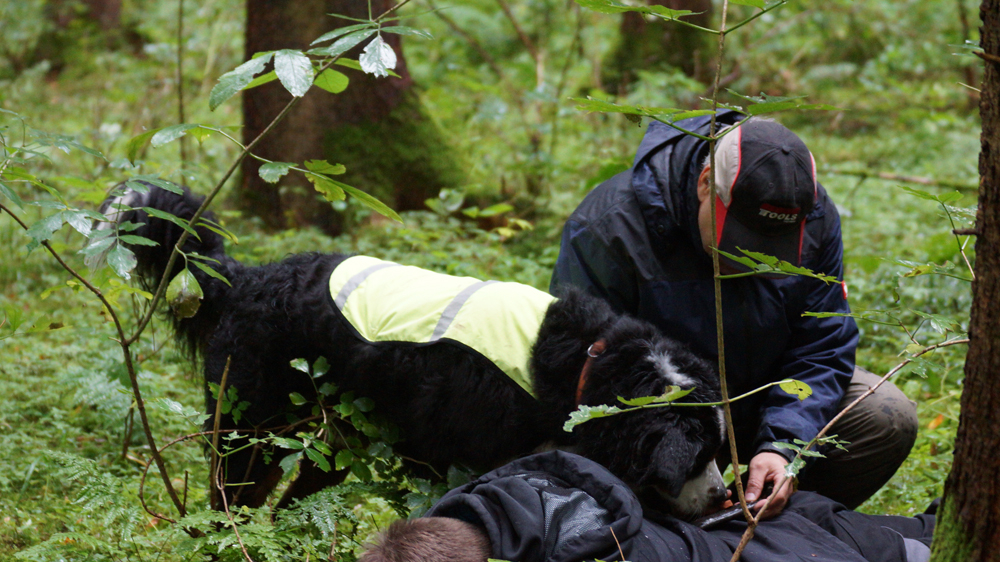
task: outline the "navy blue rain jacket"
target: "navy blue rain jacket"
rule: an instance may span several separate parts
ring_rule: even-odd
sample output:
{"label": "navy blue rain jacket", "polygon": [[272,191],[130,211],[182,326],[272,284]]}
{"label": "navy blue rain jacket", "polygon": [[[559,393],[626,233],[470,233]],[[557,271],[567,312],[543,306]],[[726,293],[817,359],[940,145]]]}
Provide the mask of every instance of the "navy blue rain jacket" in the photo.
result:
{"label": "navy blue rain jacket", "polygon": [[[582,457],[556,450],[522,458],[449,492],[425,515],[460,519],[485,529],[491,544],[491,558],[516,562],[579,562],[597,560],[627,560],[631,562],[728,562],[747,525],[741,518],[709,531],[665,515],[646,514],[630,489],[602,466]],[[934,530],[934,516],[924,515],[913,517],[875,516],[856,513],[829,499],[810,492],[794,493],[787,508],[774,519],[761,522],[741,558],[745,562],[907,562],[907,549],[925,554]]]}
{"label": "navy blue rain jacket", "polygon": [[[609,302],[615,309],[651,321],[667,335],[681,341],[708,359],[718,359],[711,257],[703,249],[697,222],[697,179],[708,155],[708,143],[657,122],[652,122],[638,150],[633,167],[596,187],[567,220],[550,290],[556,295],[562,285],[576,285]],[[810,440],[833,416],[853,374],[858,331],[852,317],[804,317],[806,311],[849,313],[844,287],[801,276],[770,279],[754,276],[722,281],[723,316],[727,374],[731,397],[787,377],[809,384],[814,394],[803,401],[774,387],[733,404],[741,455],[771,450],[790,458],[789,452],[771,445],[774,441]],[[843,279],[841,230],[838,212],[822,186],[818,187],[816,205],[807,218],[802,250],[802,267]],[[700,117],[677,122],[682,127],[707,136],[710,118]],[[731,125],[740,118],[734,111],[719,112],[718,123]]]}

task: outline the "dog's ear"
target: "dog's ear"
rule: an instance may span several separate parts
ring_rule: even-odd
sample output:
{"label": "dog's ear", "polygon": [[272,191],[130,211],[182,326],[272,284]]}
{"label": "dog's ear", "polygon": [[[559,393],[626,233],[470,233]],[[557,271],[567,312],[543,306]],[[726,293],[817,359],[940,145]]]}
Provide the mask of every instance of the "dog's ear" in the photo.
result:
{"label": "dog's ear", "polygon": [[701,444],[696,441],[692,441],[678,425],[671,425],[666,430],[653,452],[651,469],[649,474],[656,483],[674,497],[678,497],[687,480],[701,450]]}

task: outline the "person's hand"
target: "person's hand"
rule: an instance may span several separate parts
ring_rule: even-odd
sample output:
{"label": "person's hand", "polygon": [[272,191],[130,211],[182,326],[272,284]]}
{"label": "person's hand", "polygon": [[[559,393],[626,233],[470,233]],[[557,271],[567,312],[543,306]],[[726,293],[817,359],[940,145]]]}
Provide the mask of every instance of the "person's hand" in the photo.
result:
{"label": "person's hand", "polygon": [[[748,504],[759,498],[766,484],[770,482],[776,488],[783,478],[788,461],[780,454],[765,451],[756,455],[749,463],[749,476],[745,496]],[[783,510],[793,490],[792,479],[788,478],[780,489],[776,489],[770,494],[772,498],[767,507],[766,511],[762,514],[761,519],[768,519],[777,515]]]}

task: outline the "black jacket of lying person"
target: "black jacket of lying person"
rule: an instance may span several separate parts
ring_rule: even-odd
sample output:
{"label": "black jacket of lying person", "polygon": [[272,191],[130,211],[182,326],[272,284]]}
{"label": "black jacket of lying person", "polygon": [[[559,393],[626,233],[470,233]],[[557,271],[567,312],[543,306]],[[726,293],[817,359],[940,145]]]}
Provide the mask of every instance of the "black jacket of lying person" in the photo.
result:
{"label": "black jacket of lying person", "polygon": [[[563,451],[551,451],[519,459],[445,495],[422,519],[395,522],[362,556],[359,562],[485,562],[488,558],[519,562],[583,562],[595,560],[642,562],[728,562],[747,525],[741,518],[708,531],[665,515],[646,514],[629,488],[599,464]],[[761,522],[740,560],[747,562],[786,562],[807,560],[819,562],[926,562],[935,520],[933,514],[909,517],[861,515],[813,492],[796,492],[784,512],[773,519]]]}

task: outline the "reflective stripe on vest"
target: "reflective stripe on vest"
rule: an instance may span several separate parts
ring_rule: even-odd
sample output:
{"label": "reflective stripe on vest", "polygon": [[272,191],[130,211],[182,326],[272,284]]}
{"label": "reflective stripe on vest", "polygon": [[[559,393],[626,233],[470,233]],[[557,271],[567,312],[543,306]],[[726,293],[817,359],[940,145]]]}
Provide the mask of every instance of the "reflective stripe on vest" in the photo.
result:
{"label": "reflective stripe on vest", "polygon": [[547,308],[555,299],[545,292],[520,284],[446,275],[365,256],[358,256],[347,259],[336,267],[330,278],[330,290],[336,306],[361,337],[370,342],[397,342],[430,343],[445,339],[459,342],[482,354],[526,391],[534,396],[529,371],[530,353]]}

